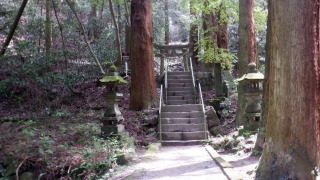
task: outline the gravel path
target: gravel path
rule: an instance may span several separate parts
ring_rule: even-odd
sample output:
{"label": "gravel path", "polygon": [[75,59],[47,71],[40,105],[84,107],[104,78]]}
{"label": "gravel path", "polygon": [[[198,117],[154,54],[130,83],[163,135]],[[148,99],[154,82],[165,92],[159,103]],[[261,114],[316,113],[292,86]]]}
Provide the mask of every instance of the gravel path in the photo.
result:
{"label": "gravel path", "polygon": [[111,179],[114,180],[122,179],[125,180],[192,180],[196,179],[207,180],[211,179],[223,180],[227,179],[223,172],[209,155],[204,146],[179,146],[175,147],[160,147],[152,153],[147,151],[144,153],[139,155],[135,163],[131,165],[124,168],[123,171],[119,172]]}

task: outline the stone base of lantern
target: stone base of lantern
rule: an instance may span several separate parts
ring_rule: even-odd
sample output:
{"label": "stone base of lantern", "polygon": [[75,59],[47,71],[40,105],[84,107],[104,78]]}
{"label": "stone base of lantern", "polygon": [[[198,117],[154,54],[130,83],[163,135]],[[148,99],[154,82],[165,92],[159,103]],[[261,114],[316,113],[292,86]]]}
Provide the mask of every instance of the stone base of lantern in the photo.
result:
{"label": "stone base of lantern", "polygon": [[101,121],[103,124],[101,128],[101,132],[103,135],[110,136],[118,136],[122,134],[125,130],[124,125],[118,123],[124,120],[122,116],[117,116],[119,117],[104,117]]}
{"label": "stone base of lantern", "polygon": [[244,116],[244,117],[246,120],[244,125],[244,129],[252,131],[256,131],[259,127],[260,119],[261,114],[259,113],[246,113]]}
{"label": "stone base of lantern", "polygon": [[102,126],[101,129],[102,134],[109,136],[116,135],[120,135],[123,131],[124,133],[124,125],[119,125],[115,126]]}

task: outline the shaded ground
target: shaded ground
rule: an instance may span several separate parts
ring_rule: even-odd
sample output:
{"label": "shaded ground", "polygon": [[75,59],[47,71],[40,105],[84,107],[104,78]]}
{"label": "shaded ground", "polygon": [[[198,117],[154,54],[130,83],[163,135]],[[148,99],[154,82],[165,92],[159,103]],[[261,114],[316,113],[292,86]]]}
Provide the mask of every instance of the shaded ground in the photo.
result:
{"label": "shaded ground", "polygon": [[178,180],[195,180],[193,179],[209,180],[216,179],[223,180],[228,178],[226,177],[218,166],[212,159],[207,152],[203,146],[179,146],[177,147],[158,147],[152,148],[146,151],[138,153],[134,163],[127,167],[124,167],[123,170],[120,170],[113,175],[112,180],[118,180],[122,179],[127,180]]}
{"label": "shaded ground", "polygon": [[259,162],[260,156],[251,156],[251,154],[244,154],[238,155],[240,154],[223,153],[219,153],[221,157],[227,161],[233,166],[235,171],[241,175],[245,180],[255,179],[256,170]]}

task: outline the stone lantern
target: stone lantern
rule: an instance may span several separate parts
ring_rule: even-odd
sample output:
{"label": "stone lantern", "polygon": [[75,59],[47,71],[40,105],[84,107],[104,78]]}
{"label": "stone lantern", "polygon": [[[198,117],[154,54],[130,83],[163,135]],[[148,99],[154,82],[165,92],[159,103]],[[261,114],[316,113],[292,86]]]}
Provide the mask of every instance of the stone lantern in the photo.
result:
{"label": "stone lantern", "polygon": [[107,91],[104,95],[107,102],[107,108],[101,121],[103,124],[101,128],[102,135],[103,134],[104,134],[108,136],[113,135],[117,135],[121,134],[124,130],[124,126],[120,123],[124,120],[123,116],[122,116],[118,106],[118,103],[120,99],[123,95],[122,94],[117,92],[118,90],[118,86],[121,85],[127,84],[127,81],[122,78],[116,71],[116,68],[113,64],[106,76],[99,80],[101,84],[106,86]]}
{"label": "stone lantern", "polygon": [[247,74],[245,74],[239,79],[238,80],[239,82],[243,82],[243,87],[244,95],[247,101],[245,110],[244,117],[246,120],[244,126],[246,129],[251,130],[255,130],[259,127],[259,123],[261,112],[261,100],[262,86],[260,86],[264,78],[264,75],[257,70],[256,65],[255,63],[250,63],[248,66],[248,70]]}

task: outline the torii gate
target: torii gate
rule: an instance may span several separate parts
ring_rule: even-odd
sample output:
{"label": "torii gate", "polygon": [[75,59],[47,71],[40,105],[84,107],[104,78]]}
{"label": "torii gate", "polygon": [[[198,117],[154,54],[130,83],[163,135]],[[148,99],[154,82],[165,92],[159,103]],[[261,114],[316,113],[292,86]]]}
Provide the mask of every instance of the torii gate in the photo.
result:
{"label": "torii gate", "polygon": [[188,59],[190,55],[189,51],[190,47],[190,44],[178,45],[160,45],[154,44],[155,52],[155,57],[159,57],[161,58],[160,71],[160,76],[162,77],[164,74],[164,62],[165,58],[172,58],[184,56],[183,57],[184,71],[188,71],[189,70],[189,66]]}

